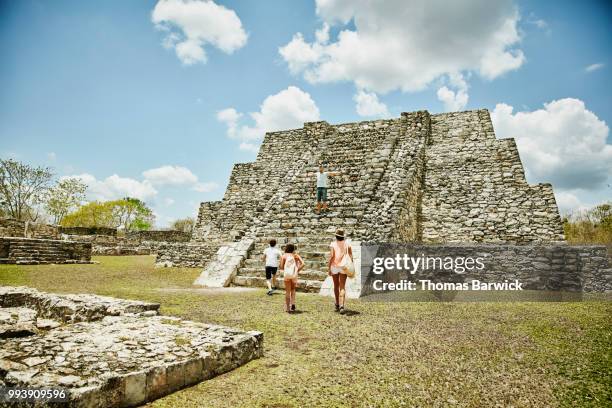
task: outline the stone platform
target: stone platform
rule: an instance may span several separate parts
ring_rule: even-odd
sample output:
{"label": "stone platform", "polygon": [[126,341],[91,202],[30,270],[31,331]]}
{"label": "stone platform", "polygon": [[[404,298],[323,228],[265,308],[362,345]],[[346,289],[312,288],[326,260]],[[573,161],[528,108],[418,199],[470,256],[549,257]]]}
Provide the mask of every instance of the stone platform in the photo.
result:
{"label": "stone platform", "polygon": [[263,335],[259,332],[244,332],[220,326],[182,320],[178,318],[157,315],[159,304],[117,299],[92,295],[53,295],[27,288],[1,287],[0,293],[0,386],[66,387],[70,394],[70,402],[66,405],[77,407],[102,407],[133,406],[142,404],[233,369],[263,354]]}

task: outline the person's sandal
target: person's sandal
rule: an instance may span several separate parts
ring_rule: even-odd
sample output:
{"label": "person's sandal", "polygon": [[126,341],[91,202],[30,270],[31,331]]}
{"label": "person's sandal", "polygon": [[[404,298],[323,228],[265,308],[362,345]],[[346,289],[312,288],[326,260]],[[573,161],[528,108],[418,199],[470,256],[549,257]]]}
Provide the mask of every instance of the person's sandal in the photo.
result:
{"label": "person's sandal", "polygon": [[267,295],[271,296],[273,293],[273,289],[269,289],[271,290],[268,290]]}
{"label": "person's sandal", "polygon": [[335,304],[335,312],[339,312],[340,310],[340,306],[337,304]]}
{"label": "person's sandal", "polygon": [[345,314],[345,310],[344,306],[341,306],[339,310],[339,312],[342,316],[343,315]]}
{"label": "person's sandal", "polygon": [[291,311],[295,311],[296,310],[296,306],[294,303],[291,307]]}

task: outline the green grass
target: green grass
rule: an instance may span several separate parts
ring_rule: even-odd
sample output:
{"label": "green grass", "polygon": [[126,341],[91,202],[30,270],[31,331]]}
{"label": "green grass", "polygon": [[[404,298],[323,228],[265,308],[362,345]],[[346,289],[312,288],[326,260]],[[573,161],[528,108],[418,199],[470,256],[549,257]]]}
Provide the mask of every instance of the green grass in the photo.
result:
{"label": "green grass", "polygon": [[597,407],[612,406],[612,303],[605,301],[565,303],[381,303],[350,301],[349,308],[356,313],[349,316],[334,314],[331,300],[317,295],[297,293],[298,314],[288,315],[282,311],[283,295],[266,296],[263,290],[239,292],[202,293],[190,290],[199,269],[154,269],[152,256],[133,257],[97,257],[98,265],[0,266],[0,284],[32,286],[44,291],[92,293],[161,302],[163,314],[264,332],[265,356],[228,373],[151,403],[151,407],[179,407],[255,406],[264,407],[359,406],[432,406]]}

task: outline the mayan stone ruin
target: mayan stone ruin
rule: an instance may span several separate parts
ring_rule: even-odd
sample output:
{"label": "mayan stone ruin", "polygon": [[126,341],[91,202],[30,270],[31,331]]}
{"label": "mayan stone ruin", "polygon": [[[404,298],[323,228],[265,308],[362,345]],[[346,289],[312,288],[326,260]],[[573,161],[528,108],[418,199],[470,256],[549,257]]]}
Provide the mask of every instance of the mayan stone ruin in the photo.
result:
{"label": "mayan stone ruin", "polygon": [[233,369],[263,354],[263,335],[259,332],[245,332],[221,326],[181,320],[175,317],[158,315],[159,304],[93,295],[57,295],[23,287],[0,287],[0,386],[38,387],[63,387],[69,391],[69,401],[61,406],[80,407],[115,407],[140,405]]}
{"label": "mayan stone ruin", "polygon": [[28,222],[7,218],[0,218],[0,263],[23,264],[54,264],[77,263],[91,263],[91,255],[147,255],[156,254],[159,248],[169,243],[190,242],[191,234],[187,232],[171,230],[160,230],[132,231],[119,235],[116,228],[96,227],[68,227]]}
{"label": "mayan stone ruin", "polygon": [[[514,139],[497,140],[488,110],[476,110],[432,115],[426,111],[403,113],[400,118],[333,125],[323,122],[305,123],[303,128],[267,133],[254,162],[235,164],[223,200],[201,204],[195,229],[190,242],[162,245],[158,250],[157,265],[203,267],[202,275],[194,284],[209,287],[234,285],[265,286],[261,254],[269,239],[276,238],[280,244],[295,243],[308,266],[298,282],[299,290],[324,293],[330,289],[325,263],[329,243],[336,228],[347,230],[358,259],[361,242],[468,243],[507,243],[523,245],[564,242],[562,223],[550,184],[528,185]],[[321,162],[329,172],[340,172],[339,176],[330,178],[329,198],[331,211],[319,215],[313,211],[315,196],[314,174]],[[286,160],[286,151],[297,152],[292,160]],[[359,287],[348,290],[358,297]]]}

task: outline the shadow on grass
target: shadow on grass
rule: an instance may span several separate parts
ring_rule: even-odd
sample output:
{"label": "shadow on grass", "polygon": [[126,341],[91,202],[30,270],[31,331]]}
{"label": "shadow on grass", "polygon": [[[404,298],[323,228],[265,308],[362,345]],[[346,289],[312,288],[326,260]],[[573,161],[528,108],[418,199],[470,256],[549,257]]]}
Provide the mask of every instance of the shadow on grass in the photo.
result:
{"label": "shadow on grass", "polygon": [[351,310],[345,310],[344,315],[345,316],[353,316],[360,315],[361,313],[357,311]]}

